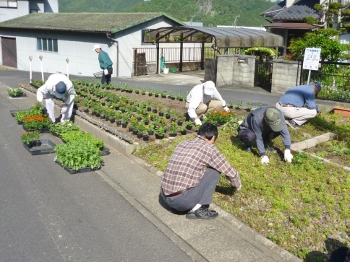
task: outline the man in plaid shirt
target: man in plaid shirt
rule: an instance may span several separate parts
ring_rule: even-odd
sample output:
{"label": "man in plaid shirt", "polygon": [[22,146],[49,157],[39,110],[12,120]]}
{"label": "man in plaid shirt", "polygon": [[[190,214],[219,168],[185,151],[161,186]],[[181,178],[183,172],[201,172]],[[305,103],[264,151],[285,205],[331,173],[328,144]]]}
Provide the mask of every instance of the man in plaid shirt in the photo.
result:
{"label": "man in plaid shirt", "polygon": [[161,182],[161,195],[167,204],[173,209],[179,212],[187,212],[186,217],[189,219],[212,219],[218,216],[217,211],[207,209],[212,202],[212,196],[221,174],[223,172],[233,187],[237,190],[241,190],[241,183],[238,171],[231,166],[214,144],[218,136],[218,130],[216,126],[206,121],[199,129],[198,135],[192,140],[181,142],[176,148],[169,161]]}

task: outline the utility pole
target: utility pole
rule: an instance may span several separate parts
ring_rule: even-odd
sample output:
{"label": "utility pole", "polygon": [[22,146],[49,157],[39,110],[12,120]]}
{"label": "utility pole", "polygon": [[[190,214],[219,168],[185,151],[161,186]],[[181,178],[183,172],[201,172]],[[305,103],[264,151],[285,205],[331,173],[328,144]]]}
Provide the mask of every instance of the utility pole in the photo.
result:
{"label": "utility pole", "polygon": [[241,17],[239,16],[241,15],[237,15],[234,20],[233,23],[233,27],[236,27],[237,18]]}

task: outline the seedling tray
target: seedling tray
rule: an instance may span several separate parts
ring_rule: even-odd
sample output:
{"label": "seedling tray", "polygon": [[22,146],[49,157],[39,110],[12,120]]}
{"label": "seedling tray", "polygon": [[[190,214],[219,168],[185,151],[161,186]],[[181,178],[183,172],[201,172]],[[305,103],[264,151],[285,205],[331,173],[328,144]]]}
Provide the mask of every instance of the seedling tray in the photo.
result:
{"label": "seedling tray", "polygon": [[80,173],[89,172],[98,170],[101,168],[93,168],[93,169],[89,167],[81,168],[77,170],[76,170],[63,166],[63,164],[57,160],[55,162],[65,169],[65,170],[71,174],[75,174]]}
{"label": "seedling tray", "polygon": [[27,94],[23,93],[22,94],[17,96],[9,95],[10,98],[13,99],[26,97],[26,95]]}
{"label": "seedling tray", "polygon": [[110,154],[110,149],[104,146],[101,151],[100,156],[105,156]]}
{"label": "seedling tray", "polygon": [[10,113],[12,117],[14,117],[16,113],[22,111],[26,111],[24,110],[10,110]]}
{"label": "seedling tray", "polygon": [[49,154],[50,153],[54,152],[54,148],[56,144],[50,140],[48,139],[40,139],[41,143],[41,145],[39,146],[35,146],[30,148],[25,144],[23,142],[24,147],[33,155]]}
{"label": "seedling tray", "polygon": [[30,132],[39,131],[41,133],[50,133],[50,132],[49,128],[45,128],[39,129],[35,130],[37,129],[27,129],[23,124],[23,128],[26,132]]}

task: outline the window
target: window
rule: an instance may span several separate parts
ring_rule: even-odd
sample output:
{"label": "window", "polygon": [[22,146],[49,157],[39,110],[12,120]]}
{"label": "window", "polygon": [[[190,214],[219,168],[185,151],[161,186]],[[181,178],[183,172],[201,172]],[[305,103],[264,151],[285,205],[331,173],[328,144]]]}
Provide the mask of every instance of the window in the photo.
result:
{"label": "window", "polygon": [[58,44],[57,39],[45,38],[37,38],[37,50],[44,51],[54,52],[58,52]]}
{"label": "window", "polygon": [[0,0],[0,7],[5,7],[16,8],[18,7],[17,0]]}

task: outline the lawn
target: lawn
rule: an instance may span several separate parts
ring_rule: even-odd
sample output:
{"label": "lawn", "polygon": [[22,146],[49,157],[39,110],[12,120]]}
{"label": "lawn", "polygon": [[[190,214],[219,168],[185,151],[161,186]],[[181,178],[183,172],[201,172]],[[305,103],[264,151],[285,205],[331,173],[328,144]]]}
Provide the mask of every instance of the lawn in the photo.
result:
{"label": "lawn", "polygon": [[[240,173],[242,182],[242,190],[233,194],[229,191],[229,184],[223,175],[220,180],[214,198],[215,203],[269,239],[299,257],[308,261],[323,261],[331,251],[325,243],[337,243],[331,249],[341,245],[348,245],[350,241],[350,214],[349,203],[350,179],[349,172],[341,167],[329,164],[304,152],[294,152],[293,162],[290,164],[283,161],[283,152],[284,148],[280,137],[274,140],[272,146],[278,149],[268,153],[270,160],[270,164],[266,166],[261,165],[259,156],[255,148],[252,153],[247,153],[242,150],[242,144],[236,137],[237,121],[242,118],[236,117],[230,122],[219,128],[219,139],[215,142],[217,146],[227,159]],[[349,140],[350,130],[349,120],[330,113],[322,113],[297,130],[290,130],[292,142],[298,142],[328,132],[337,133],[342,147],[350,148]],[[177,144],[184,139],[191,139],[194,135],[161,142],[157,144],[153,143],[140,147],[134,154],[142,158],[164,172],[168,160]],[[349,150],[342,150],[343,156],[348,157]],[[333,149],[326,146],[321,150],[326,152]]]}

